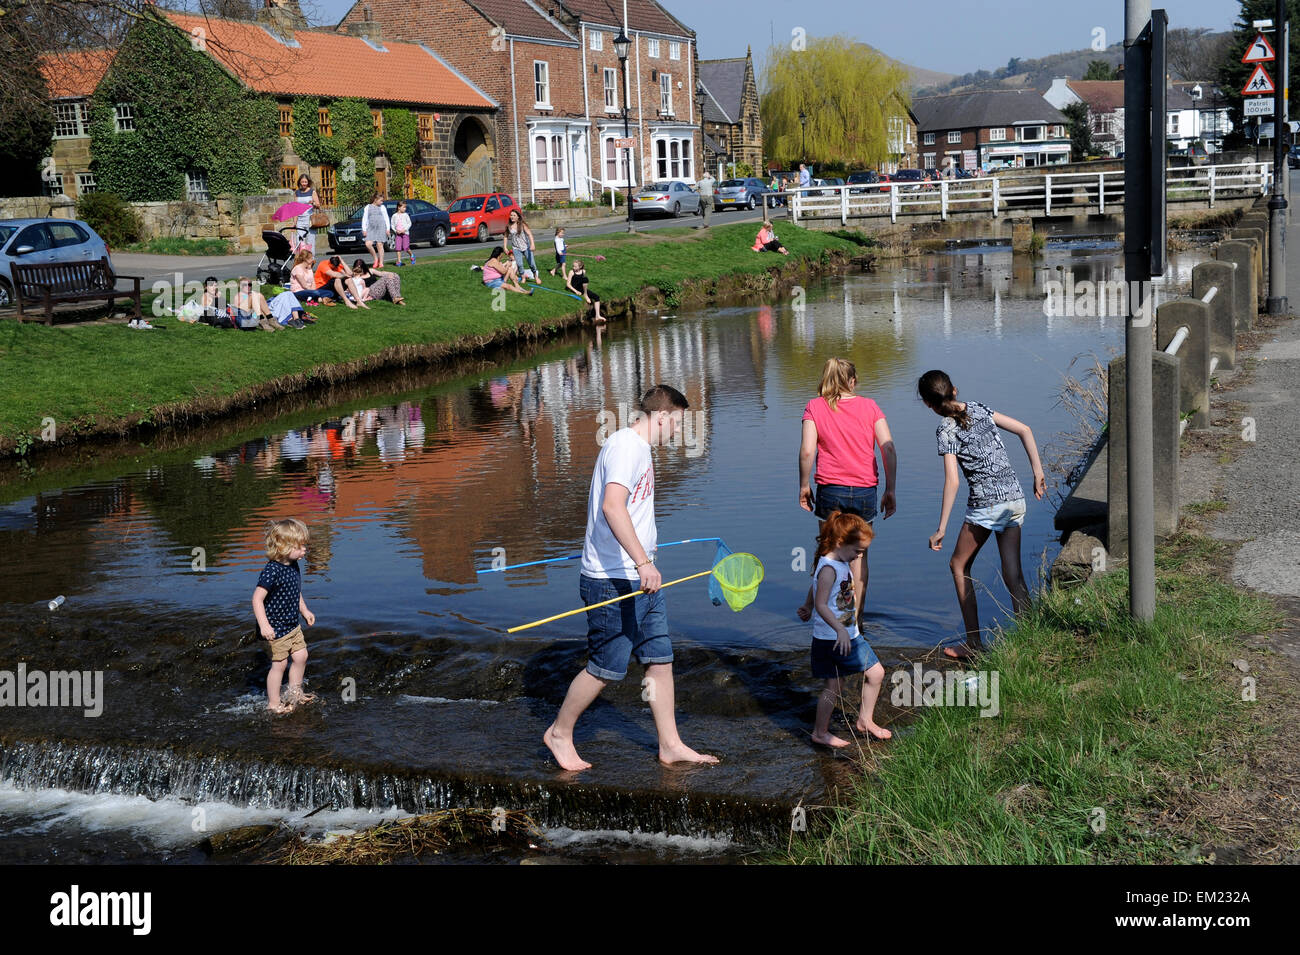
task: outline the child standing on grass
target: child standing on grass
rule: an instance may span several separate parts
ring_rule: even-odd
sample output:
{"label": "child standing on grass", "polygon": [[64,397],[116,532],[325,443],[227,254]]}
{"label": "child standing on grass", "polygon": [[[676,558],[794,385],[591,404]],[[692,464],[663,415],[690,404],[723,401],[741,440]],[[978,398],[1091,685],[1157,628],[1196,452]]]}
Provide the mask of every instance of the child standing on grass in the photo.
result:
{"label": "child standing on grass", "polygon": [[585,263],[581,260],[575,260],[575,266],[566,279],[566,285],[571,292],[579,296],[585,302],[594,306],[594,320],[596,324],[604,324],[606,320],[601,313],[601,299],[597,294],[589,290],[589,284],[585,269]]}
{"label": "child standing on grass", "polygon": [[841,698],[844,678],[862,674],[861,706],[855,727],[860,732],[880,741],[891,738],[893,732],[874,723],[874,710],[883,683],[884,669],[870,645],[859,633],[851,563],[863,556],[873,537],[872,526],[858,515],[834,511],[822,525],[817,542],[817,562],[814,570],[815,594],[813,614],[803,605],[796,610],[799,618],[813,621],[811,665],[814,678],[827,680],[819,697],[812,740],[816,743],[834,748],[848,747],[850,742],[830,733],[829,726],[836,702]]}
{"label": "child standing on grass", "polygon": [[[252,604],[261,637],[267,641],[266,649],[272,660],[267,679],[268,711],[279,714],[291,712],[297,704],[314,702],[315,695],[302,691],[308,652],[299,619],[300,613],[309,628],[316,621],[301,594],[301,574],[298,562],[305,556],[309,535],[307,525],[296,519],[286,519],[270,523],[265,540],[269,559],[258,580],[252,599]],[[286,666],[289,662],[289,692],[281,700],[281,686]]]}
{"label": "child standing on grass", "polygon": [[931,369],[918,380],[918,393],[927,406],[944,419],[936,430],[939,455],[944,459],[945,477],[938,530],[928,539],[932,550],[941,551],[946,527],[959,485],[959,470],[965,477],[969,490],[967,509],[950,563],[966,633],[965,648],[944,647],[946,657],[965,660],[982,649],[976,593],[970,571],[974,560],[991,533],[996,534],[1004,582],[1010,594],[1015,614],[1027,608],[1031,602],[1020,561],[1021,528],[1027,510],[1024,494],[997,429],[1002,429],[1020,437],[1033,470],[1035,498],[1041,500],[1046,491],[1045,478],[1030,427],[976,402],[956,402],[957,391],[946,372]]}
{"label": "child standing on grass", "polygon": [[561,277],[567,284],[568,278],[566,263],[566,253],[565,230],[562,226],[555,230],[554,243],[556,258],[556,266],[549,270],[550,275],[555,276],[558,268]]}
{"label": "child standing on grass", "polygon": [[394,246],[397,258],[396,264],[399,268],[403,265],[402,252],[406,252],[409,260],[409,264],[414,265],[414,259],[410,247],[410,232],[412,221],[407,211],[407,205],[405,201],[399,201],[391,221],[394,237]]}

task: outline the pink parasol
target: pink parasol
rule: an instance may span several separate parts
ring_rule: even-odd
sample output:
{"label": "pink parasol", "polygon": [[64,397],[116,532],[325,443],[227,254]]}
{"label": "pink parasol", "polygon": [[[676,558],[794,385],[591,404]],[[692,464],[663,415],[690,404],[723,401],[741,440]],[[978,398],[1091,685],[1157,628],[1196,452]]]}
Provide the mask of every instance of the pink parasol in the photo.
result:
{"label": "pink parasol", "polygon": [[278,208],[273,214],[273,220],[277,222],[286,221],[295,219],[300,215],[311,210],[312,206],[308,203],[298,202],[289,202]]}

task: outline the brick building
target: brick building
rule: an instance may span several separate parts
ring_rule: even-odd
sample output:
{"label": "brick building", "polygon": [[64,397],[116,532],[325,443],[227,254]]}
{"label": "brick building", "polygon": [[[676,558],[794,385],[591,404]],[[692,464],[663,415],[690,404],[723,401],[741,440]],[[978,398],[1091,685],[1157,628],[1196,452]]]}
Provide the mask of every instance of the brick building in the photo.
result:
{"label": "brick building", "polygon": [[719,148],[721,161],[749,164],[755,175],[763,175],[762,125],[758,89],[753,66],[752,51],[748,49],[745,57],[714,60],[700,60],[698,66],[700,78],[706,91],[704,110],[704,128],[707,135]]}
{"label": "brick building", "polygon": [[1024,167],[1069,162],[1071,145],[1067,130],[1068,119],[1034,90],[998,90],[943,95],[918,99],[911,104],[921,138],[920,151],[923,168],[994,169],[1012,167]]}
{"label": "brick building", "polygon": [[523,202],[542,205],[596,198],[604,187],[626,187],[629,177],[625,157],[612,143],[623,136],[622,108],[628,103],[630,131],[639,143],[630,175],[633,185],[655,178],[694,178],[699,136],[694,105],[696,47],[693,33],[651,0],[628,0],[630,49],[625,90],[613,41],[620,31],[621,5],[597,0],[366,0],[356,3],[338,24],[341,31],[371,21],[387,36],[422,43],[444,59],[500,105],[493,129],[496,161],[492,168],[493,184]]}
{"label": "brick building", "polygon": [[47,196],[66,195],[72,199],[95,190],[95,180],[91,165],[91,141],[89,131],[89,101],[112,61],[114,50],[87,50],[45,55],[40,58],[40,68],[46,82],[54,112],[54,127],[51,155],[42,172],[43,189]]}

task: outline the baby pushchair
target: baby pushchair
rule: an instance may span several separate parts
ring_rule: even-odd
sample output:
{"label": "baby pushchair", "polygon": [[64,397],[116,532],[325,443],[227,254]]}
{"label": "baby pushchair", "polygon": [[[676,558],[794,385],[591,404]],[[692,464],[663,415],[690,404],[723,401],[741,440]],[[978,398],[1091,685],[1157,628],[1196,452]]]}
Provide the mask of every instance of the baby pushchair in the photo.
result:
{"label": "baby pushchair", "polygon": [[267,248],[257,268],[256,277],[265,284],[288,286],[293,265],[293,253],[289,239],[283,234],[287,230],[296,230],[296,226],[288,226],[276,231],[263,229],[262,236]]}

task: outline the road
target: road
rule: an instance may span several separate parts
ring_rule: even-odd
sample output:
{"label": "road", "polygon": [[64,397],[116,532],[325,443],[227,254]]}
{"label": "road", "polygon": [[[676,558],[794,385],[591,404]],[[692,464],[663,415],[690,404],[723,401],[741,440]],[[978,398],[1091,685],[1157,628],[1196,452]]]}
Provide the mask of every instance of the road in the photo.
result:
{"label": "road", "polygon": [[[171,256],[116,252],[112,257],[114,266],[120,275],[143,277],[142,288],[147,289],[157,282],[175,283],[178,271],[183,277],[181,283],[200,281],[209,275],[223,281],[253,274],[263,254],[259,252],[235,256]],[[422,247],[413,251],[417,261],[450,254],[481,250],[485,258],[492,245],[501,240],[498,236],[492,243],[450,242],[444,247],[435,249]],[[570,240],[581,237],[625,232],[626,220],[602,219],[599,223],[587,226],[577,224],[566,226],[566,237]],[[660,229],[697,226],[700,220],[692,215],[679,218],[637,219],[636,228],[638,232],[652,232]],[[753,212],[735,211],[713,214],[710,224],[759,223],[763,216],[762,209]],[[539,266],[547,267],[553,260],[548,242],[538,235]],[[363,251],[347,253],[348,258],[369,256]],[[775,213],[783,218],[787,210],[778,209]]]}

